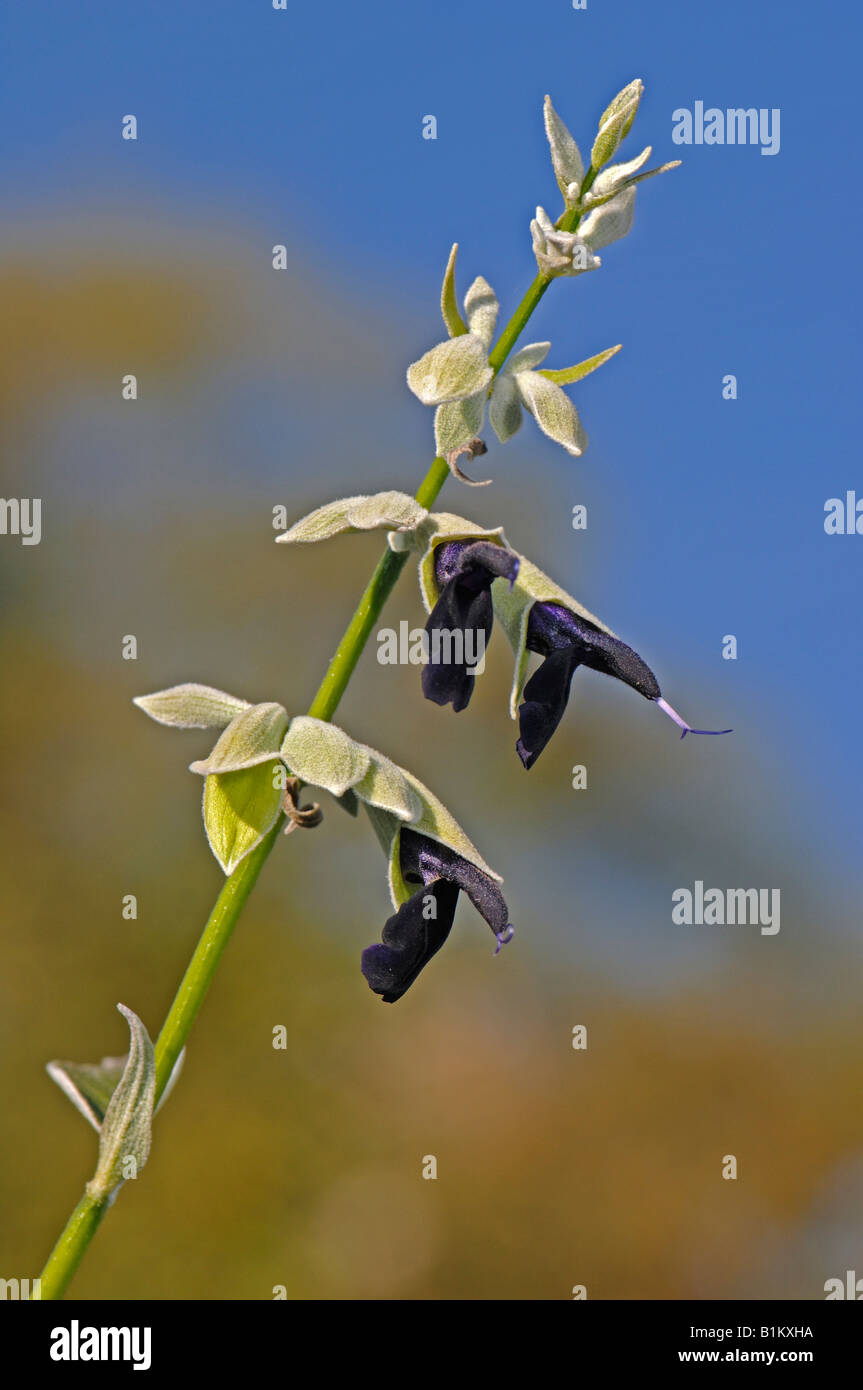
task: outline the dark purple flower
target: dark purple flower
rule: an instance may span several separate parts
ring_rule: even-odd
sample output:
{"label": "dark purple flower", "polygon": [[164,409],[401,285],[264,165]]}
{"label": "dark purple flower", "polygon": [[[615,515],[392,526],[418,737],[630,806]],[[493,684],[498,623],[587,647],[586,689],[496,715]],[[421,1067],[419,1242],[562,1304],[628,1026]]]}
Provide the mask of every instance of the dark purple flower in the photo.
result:
{"label": "dark purple flower", "polygon": [[660,687],[652,671],[633,649],[562,605],[549,602],[536,602],[529,615],[526,644],[528,649],[541,655],[545,660],[524,687],[524,703],[518,708],[520,735],[516,747],[525,768],[529,769],[540,755],[560,722],[568,701],[571,680],[575,670],[582,665],[619,679],[655,703],[678,724],[684,733],[727,733],[731,730],[711,731],[692,729],[661,696]]}
{"label": "dark purple flower", "polygon": [[498,884],[488,875],[450,848],[404,826],[400,833],[400,868],[405,881],[421,885],[384,925],[381,942],[366,948],[362,954],[362,971],[371,989],[389,1003],[399,1000],[448,937],[453,924],[459,891],[465,892],[491,928],[497,940],[496,954],[512,937],[513,929],[507,920],[507,908]]}
{"label": "dark purple flower", "polygon": [[452,703],[455,712],[466,708],[473,693],[477,660],[482,658],[493,624],[493,608],[490,588],[495,579],[503,577],[514,583],[519,567],[519,557],[505,547],[487,540],[462,540],[442,542],[434,551],[435,571],[440,594],[426,625],[428,641],[428,659],[422,670],[422,687],[425,697],[441,705]]}

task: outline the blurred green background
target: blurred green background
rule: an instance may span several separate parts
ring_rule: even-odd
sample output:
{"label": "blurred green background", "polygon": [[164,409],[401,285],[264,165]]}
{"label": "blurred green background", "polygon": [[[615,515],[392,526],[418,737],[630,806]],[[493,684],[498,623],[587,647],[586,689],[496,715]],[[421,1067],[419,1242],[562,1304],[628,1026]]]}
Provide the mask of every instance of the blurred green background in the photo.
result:
{"label": "blurred green background", "polygon": [[[555,366],[623,339],[628,350],[577,392],[592,449],[576,464],[530,430],[474,466],[496,482],[478,494],[449,483],[442,504],[493,524],[615,628],[654,666],[667,696],[694,724],[737,729],[730,739],[679,741],[672,726],[633,693],[588,671],[576,674],[570,709],[547,754],[525,775],[507,712],[511,657],[499,632],[469,712],[458,716],[422,701],[417,668],[379,666],[369,648],[337,716],[346,728],[414,770],[448,805],[504,880],[517,938],[496,960],[487,927],[462,903],[451,939],[399,1005],[383,1006],[359,975],[359,958],[390,912],[383,861],[371,829],[328,804],[322,828],[280,842],[245,912],[191,1038],[184,1074],[157,1122],[151,1161],[108,1216],[71,1289],[80,1298],[269,1298],[278,1284],[296,1299],[567,1299],[577,1283],[593,1298],[822,1298],[825,1279],[863,1268],[863,1045],[860,1034],[859,761],[841,720],[857,703],[859,565],[821,550],[821,502],[847,474],[814,479],[805,435],[829,394],[801,399],[784,496],[772,499],[771,421],[789,387],[777,328],[775,378],[751,362],[749,401],[729,425],[717,384],[786,292],[770,270],[809,155],[784,163],[780,193],[758,192],[772,162],[741,151],[766,230],[748,253],[769,312],[750,328],[751,295],[728,295],[717,220],[698,199],[699,164],[675,192],[641,194],[639,229],[610,252],[601,284],[555,286]],[[96,1137],[43,1072],[49,1058],[93,1060],[126,1047],[119,1000],[157,1031],[222,879],[200,826],[200,782],[186,770],[208,737],[159,729],[132,707],[131,696],[190,679],[305,711],[381,546],[362,535],[299,551],[273,545],[272,507],[295,517],[339,493],[415,487],[429,462],[431,418],[403,388],[403,367],[440,336],[435,293],[451,239],[469,242],[462,288],[482,270],[511,307],[532,271],[525,226],[535,197],[552,198],[537,111],[545,85],[580,131],[638,69],[664,93],[640,118],[661,159],[672,157],[667,115],[715,40],[666,57],[650,11],[620,64],[596,28],[588,91],[566,91],[563,46],[525,54],[515,6],[502,6],[497,72],[482,76],[484,96],[508,77],[514,98],[481,157],[503,163],[529,108],[531,143],[518,146],[523,185],[489,174],[503,243],[492,247],[473,182],[479,151],[441,139],[430,193],[417,169],[420,116],[438,101],[456,131],[461,84],[442,36],[428,49],[422,15],[387,40],[405,55],[421,48],[435,80],[417,96],[386,48],[352,68],[359,18],[344,9],[334,51],[318,51],[301,15],[290,91],[265,80],[272,31],[223,4],[194,9],[207,35],[156,5],[135,37],[51,14],[56,52],[78,54],[58,133],[37,140],[38,102],[16,156],[27,176],[0,243],[3,495],[43,497],[42,544],[0,543],[3,900],[0,987],[0,1275],[35,1276],[95,1164]],[[698,879],[710,886],[781,888],[782,932],[672,925],[671,892]],[[356,119],[382,123],[350,146],[338,219],[320,195],[320,139]],[[28,32],[20,81],[57,101],[49,52]],[[121,148],[119,113],[159,111],[159,139]],[[702,238],[672,267],[666,197]],[[416,582],[408,570],[384,618],[423,622]],[[305,80],[339,103],[312,131]],[[778,50],[771,26],[750,36],[759,62]],[[720,641],[736,631],[744,660],[722,662]],[[589,531],[571,532],[573,503],[589,504]],[[273,243],[288,244],[290,271],[269,268]],[[125,373],[138,375],[139,401],[120,400]],[[588,791],[571,790],[572,765],[588,766]],[[587,1025],[588,1051],[572,1050],[573,1025]],[[121,660],[124,635],[138,637],[138,660]],[[738,1181],[720,1177],[727,1153],[738,1157]],[[397,104],[392,125],[377,107],[385,90]],[[138,896],[138,921],[121,917],[127,893]],[[735,188],[732,165],[722,164],[722,200]],[[744,62],[731,25],[725,60]],[[421,1178],[427,1154],[438,1158],[437,1181]],[[275,127],[276,92],[294,113]],[[404,160],[406,110],[416,161]],[[727,337],[714,357],[713,314]]]}

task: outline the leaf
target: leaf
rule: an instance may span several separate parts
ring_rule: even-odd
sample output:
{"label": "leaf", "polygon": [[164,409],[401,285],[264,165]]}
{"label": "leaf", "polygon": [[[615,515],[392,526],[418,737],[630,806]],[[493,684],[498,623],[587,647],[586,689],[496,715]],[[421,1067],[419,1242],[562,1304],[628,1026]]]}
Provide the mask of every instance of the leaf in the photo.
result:
{"label": "leaf", "polygon": [[566,126],[555,111],[550,96],[546,95],[544,103],[544,122],[556,179],[561,192],[569,205],[568,187],[572,184],[577,184],[579,192],[584,175],[583,161],[576,142]]}
{"label": "leaf", "polygon": [[500,306],[497,297],[489,284],[482,276],[478,276],[471,284],[465,297],[465,308],[469,333],[479,338],[485,346],[487,352],[490,350]]}
{"label": "leaf", "polygon": [[580,235],[593,251],[597,251],[622,238],[628,234],[633,226],[636,191],[633,186],[629,186],[616,195],[606,204],[591,211],[580,225]]}
{"label": "leaf", "polygon": [[184,683],[153,694],[134,698],[133,703],[155,721],[164,725],[186,729],[223,728],[231,722],[236,715],[249,708],[248,702],[209,686],[193,683]]}
{"label": "leaf", "polygon": [[587,447],[587,439],[575,407],[560,387],[538,372],[520,372],[515,378],[523,403],[530,410],[543,433],[561,445],[573,456],[580,456]]}
{"label": "leaf", "polygon": [[410,366],[407,373],[407,380],[410,390],[426,405],[436,405],[474,395],[488,386],[492,377],[492,370],[488,363],[486,348],[481,339],[470,333],[439,344]]}
{"label": "leaf", "polygon": [[450,337],[456,337],[464,334],[468,331],[459,311],[455,287],[455,269],[458,243],[454,243],[451,249],[445,272],[442,288],[441,299],[441,309],[444,322]]}
{"label": "leaf", "polygon": [[370,765],[369,751],[365,746],[356,742],[337,726],[310,716],[296,716],[291,722],[281,746],[281,755],[292,772],[304,782],[324,789],[341,798],[364,776]]}
{"label": "leaf", "polygon": [[276,776],[281,760],[275,759],[268,764],[261,764],[237,771],[208,775],[204,783],[203,816],[209,844],[224,873],[229,876],[240,862],[257,846],[272,827],[279,814],[283,793]]}
{"label": "leaf", "polygon": [[521,400],[516,383],[512,375],[507,373],[497,376],[489,405],[489,419],[497,437],[504,444],[517,433],[523,422],[523,412]]}
{"label": "leaf", "polygon": [[448,402],[439,406],[435,414],[435,445],[438,454],[445,458],[451,453],[471,442],[481,431],[485,412],[486,388],[475,395],[459,401]]}
{"label": "leaf", "polygon": [[247,769],[271,760],[277,753],[288,724],[288,716],[283,707],[276,703],[261,703],[248,708],[235,718],[219,738],[208,758],[193,762],[189,769],[198,774],[224,773]]}
{"label": "leaf", "polygon": [[124,1168],[132,1159],[136,1176],[144,1166],[149,1153],[156,1080],[154,1049],[143,1023],[130,1009],[119,1003],[118,1009],[126,1019],[130,1030],[130,1048],[122,1074],[107,1106],[101,1126],[98,1164],[93,1178],[87,1185],[88,1193],[97,1200],[103,1201],[114,1192],[125,1179]]}
{"label": "leaf", "polygon": [[581,380],[603,365],[621,350],[622,345],[619,344],[577,364],[568,368],[556,369],[540,369],[539,374],[560,386],[568,385]]}

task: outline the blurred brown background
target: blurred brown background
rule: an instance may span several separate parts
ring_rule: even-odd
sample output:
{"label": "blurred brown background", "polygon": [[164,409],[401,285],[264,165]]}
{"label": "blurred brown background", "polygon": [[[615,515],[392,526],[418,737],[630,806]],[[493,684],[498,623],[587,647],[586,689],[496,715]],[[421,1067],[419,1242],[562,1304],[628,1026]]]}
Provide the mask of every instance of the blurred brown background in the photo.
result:
{"label": "blurred brown background", "polygon": [[[398,1006],[381,1005],[359,975],[359,956],[390,912],[383,863],[371,830],[329,806],[322,829],[283,841],[263,872],[193,1034],[183,1079],[158,1119],[151,1162],[108,1216],[73,1286],[81,1298],[269,1298],[280,1283],[292,1298],[567,1298],[578,1283],[594,1298],[814,1298],[860,1259],[863,1180],[858,958],[840,872],[794,812],[795,768],[772,761],[746,729],[765,719],[767,694],[671,647],[662,617],[640,634],[602,607],[604,590],[638,584],[636,541],[611,554],[591,532],[577,543],[584,597],[655,665],[672,700],[694,719],[744,725],[733,739],[677,742],[673,728],[632,693],[583,671],[556,742],[528,778],[517,760],[506,704],[511,665],[501,633],[470,711],[460,717],[422,702],[416,668],[379,667],[369,649],[338,716],[347,729],[409,766],[443,798],[504,878],[517,939],[496,961],[485,925],[462,903],[452,939]],[[155,1035],[221,880],[199,822],[200,783],[185,770],[208,738],[158,729],[131,707],[131,696],[191,678],[304,711],[380,547],[378,537],[351,537],[297,551],[273,546],[272,506],[296,516],[339,492],[416,485],[428,454],[428,417],[406,399],[394,366],[427,340],[430,326],[377,308],[372,324],[361,294],[336,300],[309,262],[274,294],[265,261],[252,273],[241,240],[149,225],[146,237],[67,226],[62,274],[52,268],[34,226],[7,244],[1,283],[9,331],[1,360],[6,493],[43,496],[42,544],[2,543],[3,968],[0,983],[2,1272],[34,1276],[94,1166],[95,1137],[43,1071],[50,1057],[92,1060],[126,1046],[117,1000],[137,1010]],[[573,551],[554,478],[537,472],[528,516],[519,500],[520,445],[492,462],[499,485],[477,495],[448,484],[445,506],[503,522],[515,543],[574,586]],[[782,932],[672,926],[670,892],[698,877],[708,884],[782,887]],[[405,576],[386,617],[422,622],[415,581]],[[137,372],[140,401],[121,402],[120,375]],[[589,791],[570,790],[572,764],[588,765]],[[340,380],[340,410],[328,405],[324,370]],[[739,1180],[720,1179],[724,1154],[738,1156]],[[138,661],[121,660],[123,635],[138,636]],[[122,920],[121,898],[137,894],[138,921]],[[588,1051],[570,1047],[577,1023],[588,1026]],[[421,1179],[426,1154],[437,1156],[438,1180]],[[286,1052],[270,1045],[276,1024],[288,1028]]]}

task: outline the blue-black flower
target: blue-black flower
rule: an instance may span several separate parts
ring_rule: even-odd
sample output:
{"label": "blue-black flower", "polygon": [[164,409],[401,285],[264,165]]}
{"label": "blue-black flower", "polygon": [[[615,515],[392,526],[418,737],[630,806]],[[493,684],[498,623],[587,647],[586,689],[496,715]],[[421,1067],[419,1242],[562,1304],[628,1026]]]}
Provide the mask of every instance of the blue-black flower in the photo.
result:
{"label": "blue-black flower", "polygon": [[539,601],[530,609],[525,646],[545,659],[524,687],[524,701],[518,708],[520,736],[515,747],[526,769],[533,766],[560,722],[568,701],[572,677],[578,666],[584,666],[620,680],[656,704],[686,733],[725,733],[731,730],[713,731],[692,729],[661,696],[660,686],[653,672],[635,651],[619,639],[559,603]]}
{"label": "blue-black flower", "polygon": [[425,697],[441,705],[452,703],[455,712],[466,708],[473,692],[477,667],[483,657],[493,624],[492,583],[501,576],[514,584],[519,568],[519,558],[514,552],[492,541],[459,539],[445,542],[435,547],[434,562],[439,595],[426,625],[428,641],[428,660],[423,666],[422,687]]}
{"label": "blue-black flower", "polygon": [[419,885],[416,891],[384,925],[381,942],[366,948],[362,954],[362,971],[371,989],[390,1004],[401,998],[424,967],[445,942],[452,928],[459,892],[464,891],[490,927],[497,940],[496,952],[512,938],[513,928],[508,922],[508,911],[499,887],[491,877],[451,848],[403,825],[400,832],[399,861],[401,873],[406,882]]}

